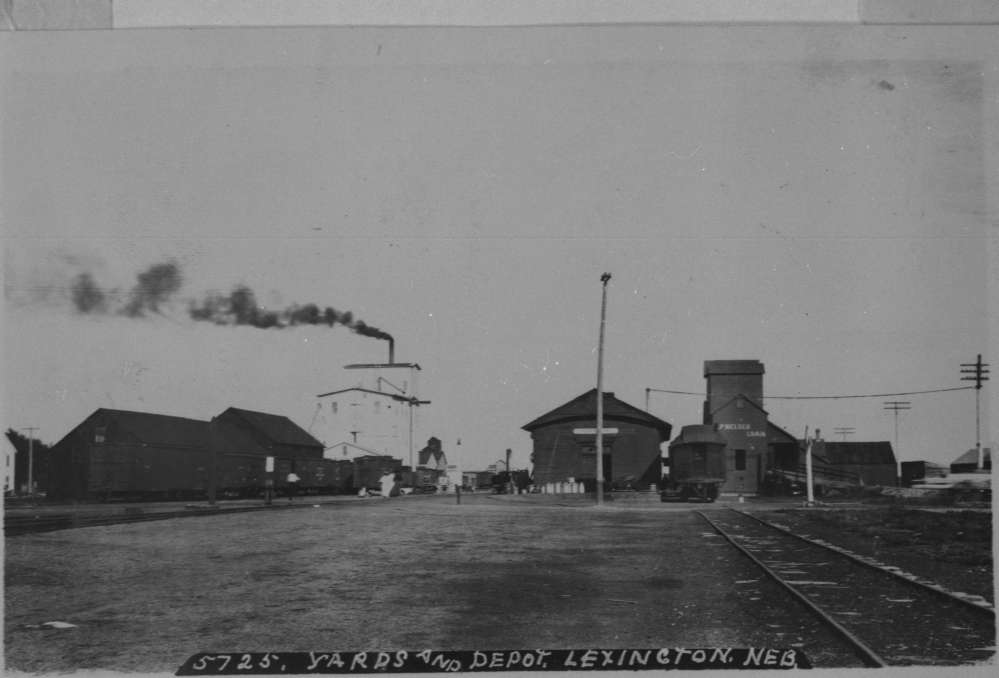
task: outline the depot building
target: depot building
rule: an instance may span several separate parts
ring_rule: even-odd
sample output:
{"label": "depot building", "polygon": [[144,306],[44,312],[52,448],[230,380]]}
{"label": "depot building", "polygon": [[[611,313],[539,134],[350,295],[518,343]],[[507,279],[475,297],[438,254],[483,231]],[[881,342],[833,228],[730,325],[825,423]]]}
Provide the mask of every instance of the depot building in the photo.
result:
{"label": "depot building", "polygon": [[[593,389],[538,417],[522,427],[531,434],[533,445],[531,460],[533,467],[533,482],[537,485],[570,481],[582,482],[587,491],[594,491],[596,486],[596,420],[597,390]],[[603,477],[611,488],[645,490],[658,484],[662,474],[661,445],[671,437],[672,425],[615,397],[612,392],[603,392],[603,446],[602,457]]]}

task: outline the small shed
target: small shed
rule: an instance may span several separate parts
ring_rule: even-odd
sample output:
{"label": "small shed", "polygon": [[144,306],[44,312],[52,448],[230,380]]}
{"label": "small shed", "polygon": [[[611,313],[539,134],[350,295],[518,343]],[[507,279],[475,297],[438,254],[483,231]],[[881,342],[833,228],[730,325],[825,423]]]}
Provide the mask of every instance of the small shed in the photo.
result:
{"label": "small shed", "polygon": [[[597,390],[592,389],[538,417],[522,427],[531,434],[533,445],[531,458],[534,484],[556,483],[572,480],[583,482],[589,492],[596,487],[596,420]],[[602,459],[604,479],[612,489],[646,489],[661,482],[662,458],[661,444],[670,438],[672,425],[615,397],[612,392],[603,392],[603,442]]]}
{"label": "small shed", "polygon": [[[951,473],[971,473],[978,470],[978,452],[977,448],[971,448],[961,455],[950,464],[950,469]],[[983,466],[983,470],[991,470],[991,448],[982,448]]]}
{"label": "small shed", "polygon": [[891,443],[887,441],[859,442],[840,442],[817,440],[813,444],[813,453],[819,462],[824,462],[840,471],[856,474],[864,485],[887,486],[895,486],[898,482],[898,469]]}

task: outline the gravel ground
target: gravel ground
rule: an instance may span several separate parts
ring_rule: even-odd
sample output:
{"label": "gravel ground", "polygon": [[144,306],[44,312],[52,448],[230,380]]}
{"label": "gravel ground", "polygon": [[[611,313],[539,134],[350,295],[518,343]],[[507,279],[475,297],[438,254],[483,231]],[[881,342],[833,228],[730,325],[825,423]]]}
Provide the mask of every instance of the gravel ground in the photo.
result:
{"label": "gravel ground", "polygon": [[[722,647],[799,647],[819,666],[854,666],[827,632],[799,610],[786,608],[780,593],[743,558],[737,557],[687,506],[669,510],[573,507],[511,502],[480,495],[465,497],[459,506],[449,497],[409,497],[80,529],[6,539],[6,658],[8,669],[46,673],[84,669],[151,672],[173,671],[194,652],[298,651],[329,650]],[[69,622],[73,628],[43,631],[36,626],[49,621]]]}

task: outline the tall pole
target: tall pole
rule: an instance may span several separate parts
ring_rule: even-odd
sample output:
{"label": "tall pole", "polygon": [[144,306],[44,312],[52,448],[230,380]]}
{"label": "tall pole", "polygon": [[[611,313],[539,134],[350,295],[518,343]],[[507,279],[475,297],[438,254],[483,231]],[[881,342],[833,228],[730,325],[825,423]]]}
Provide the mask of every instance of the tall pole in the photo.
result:
{"label": "tall pole", "polygon": [[812,461],[812,446],[813,442],[808,433],[807,425],[805,431],[806,455],[806,501],[808,506],[814,506],[814,487]]}
{"label": "tall pole", "polygon": [[601,277],[602,287],[602,295],[598,349],[597,386],[597,411],[596,434],[596,502],[598,506],[603,504],[603,484],[604,480],[603,469],[603,353],[607,292],[607,284],[611,278],[611,273],[603,273]]}
{"label": "tall pole", "polygon": [[213,507],[216,505],[218,477],[218,428],[217,417],[213,417],[209,423],[209,457],[208,500],[209,506]]}
{"label": "tall pole", "polygon": [[895,436],[894,440],[895,454],[897,462],[896,475],[896,483],[900,482],[900,473],[899,466],[901,459],[898,450],[898,415],[900,411],[911,409],[911,401],[884,401],[884,409],[890,411],[894,411],[894,424]]}
{"label": "tall pole", "polygon": [[989,363],[983,363],[981,354],[978,354],[976,362],[971,364],[962,364],[961,372],[966,375],[960,379],[964,381],[975,381],[976,397],[976,440],[977,462],[977,469],[981,471],[984,467],[983,453],[981,445],[980,426],[980,394],[983,382],[988,380],[989,367]]}
{"label": "tall pole", "polygon": [[27,478],[28,482],[28,495],[32,496],[34,493],[33,466],[33,433],[39,429],[36,427],[26,427],[25,429],[28,433],[28,474]]}

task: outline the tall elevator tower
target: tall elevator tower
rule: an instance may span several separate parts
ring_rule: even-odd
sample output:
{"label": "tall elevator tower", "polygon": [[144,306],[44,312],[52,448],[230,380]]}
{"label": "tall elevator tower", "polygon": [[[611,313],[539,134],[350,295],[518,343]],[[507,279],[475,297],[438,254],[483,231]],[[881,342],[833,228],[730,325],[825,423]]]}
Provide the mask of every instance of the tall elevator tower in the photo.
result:
{"label": "tall elevator tower", "polygon": [[703,424],[714,425],[726,441],[726,481],[720,490],[725,493],[756,494],[762,481],[768,446],[768,416],[763,407],[763,364],[757,360],[716,360],[703,363],[707,397],[704,405]]}

